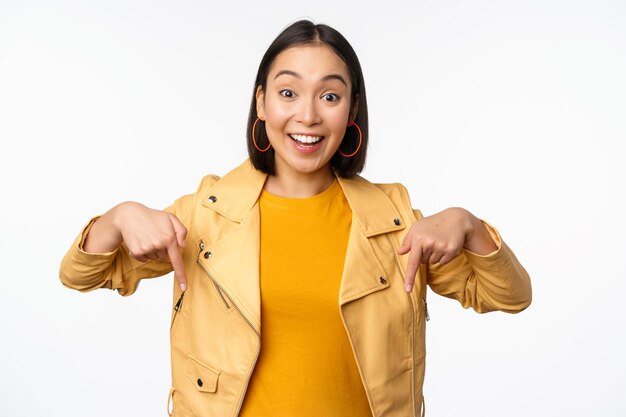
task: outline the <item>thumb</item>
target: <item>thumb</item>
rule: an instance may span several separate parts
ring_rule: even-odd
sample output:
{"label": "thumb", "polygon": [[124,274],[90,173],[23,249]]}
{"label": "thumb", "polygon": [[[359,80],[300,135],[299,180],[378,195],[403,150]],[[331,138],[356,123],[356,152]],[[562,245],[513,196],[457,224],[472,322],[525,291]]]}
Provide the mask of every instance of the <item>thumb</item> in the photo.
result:
{"label": "thumb", "polygon": [[398,249],[398,254],[403,255],[409,252],[411,245],[410,241],[406,242],[404,242]]}
{"label": "thumb", "polygon": [[403,255],[409,252],[412,242],[411,238],[412,234],[412,228],[411,230],[404,238],[402,242],[402,244],[398,249],[398,254]]}
{"label": "thumb", "polygon": [[172,244],[168,249],[168,255],[173,268],[180,287],[181,291],[185,291],[187,284],[187,279],[184,266],[184,263],[178,247],[176,244]]}

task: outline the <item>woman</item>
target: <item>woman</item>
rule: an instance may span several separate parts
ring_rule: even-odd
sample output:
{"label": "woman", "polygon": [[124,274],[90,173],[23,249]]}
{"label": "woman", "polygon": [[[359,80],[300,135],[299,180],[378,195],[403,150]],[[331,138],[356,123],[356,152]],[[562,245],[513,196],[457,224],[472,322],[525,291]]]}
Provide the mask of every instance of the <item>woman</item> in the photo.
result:
{"label": "woman", "polygon": [[174,416],[417,416],[425,413],[422,392],[425,352],[426,286],[479,312],[498,310],[517,313],[531,304],[531,280],[495,228],[461,208],[450,208],[426,218],[411,207],[406,189],[398,184],[373,184],[356,175],[363,169],[368,142],[367,103],[359,59],[343,36],[330,27],[300,20],[287,28],[274,40],[262,59],[256,79],[248,124],[248,160],[221,178],[207,174],[194,194],[185,195],[161,212],[134,202],[122,203],[87,223],[62,261],[60,273],[62,284],[80,291],[109,287],[126,296],[134,293],[140,280],[175,272],[171,333],[172,385],[167,403]]}

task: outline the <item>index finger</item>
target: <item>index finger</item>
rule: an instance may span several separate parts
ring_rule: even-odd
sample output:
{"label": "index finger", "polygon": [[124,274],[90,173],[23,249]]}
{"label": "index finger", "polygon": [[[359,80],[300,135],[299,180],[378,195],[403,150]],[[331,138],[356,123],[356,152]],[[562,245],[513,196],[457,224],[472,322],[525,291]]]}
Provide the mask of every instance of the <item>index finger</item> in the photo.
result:
{"label": "index finger", "polygon": [[185,242],[187,234],[187,229],[179,219],[173,214],[169,212],[169,218],[174,230],[178,242],[178,246],[184,247]]}
{"label": "index finger", "polygon": [[414,284],[416,274],[420,264],[422,255],[422,247],[419,245],[415,245],[411,247],[407,264],[407,270],[405,276],[405,289],[407,292],[411,292]]}
{"label": "index finger", "polygon": [[185,291],[187,283],[187,279],[181,254],[177,244],[177,242],[173,242],[167,249],[168,255],[174,271],[176,279],[178,280],[181,291]]}

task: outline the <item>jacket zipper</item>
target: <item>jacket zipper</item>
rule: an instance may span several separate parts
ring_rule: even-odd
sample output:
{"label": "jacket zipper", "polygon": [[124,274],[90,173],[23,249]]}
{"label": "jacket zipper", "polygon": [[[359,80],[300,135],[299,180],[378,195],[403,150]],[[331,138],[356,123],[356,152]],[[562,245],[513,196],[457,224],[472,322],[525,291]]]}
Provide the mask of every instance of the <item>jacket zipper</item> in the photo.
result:
{"label": "jacket zipper", "polygon": [[[411,308],[411,357],[412,366],[411,371],[412,400],[413,416],[417,417],[417,413],[415,399],[415,363],[414,359],[415,329],[415,321],[414,304],[410,293],[407,293],[410,302]],[[394,258],[396,266],[400,274],[400,276],[404,276],[402,270],[397,254],[396,249],[388,233],[385,233],[386,236],[392,249],[394,254]]]}
{"label": "jacket zipper", "polygon": [[[219,286],[216,282],[205,269],[205,271],[210,278],[215,288],[223,303],[227,309],[231,309],[229,304],[225,298]],[[202,267],[204,269],[203,265],[200,262],[200,255],[204,249],[205,245],[203,241],[200,241],[199,246],[199,251],[197,256],[196,263]]]}
{"label": "jacket zipper", "polygon": [[224,298],[223,290],[211,276],[201,263],[199,259],[197,259],[195,263],[199,264],[209,277],[223,303],[226,308],[229,309],[231,308],[225,297]]}
{"label": "jacket zipper", "polygon": [[[232,304],[246,322],[254,332],[257,336],[259,340],[258,348],[256,352],[255,359],[251,368],[247,376],[244,388],[238,402],[237,409],[234,416],[238,416],[251,378],[252,373],[254,369],[260,353],[261,347],[260,339],[261,337],[252,324],[243,312],[239,308],[234,301]],[[209,272],[202,264],[198,258],[196,263],[202,268],[209,278],[217,288],[227,308],[231,308],[227,304],[222,292],[232,301],[232,298],[228,294],[216,281]]]}
{"label": "jacket zipper", "polygon": [[174,307],[175,312],[171,322],[170,331],[172,330],[174,322],[178,313],[182,307],[183,298],[185,293],[185,291],[183,291],[180,296],[175,306]]}

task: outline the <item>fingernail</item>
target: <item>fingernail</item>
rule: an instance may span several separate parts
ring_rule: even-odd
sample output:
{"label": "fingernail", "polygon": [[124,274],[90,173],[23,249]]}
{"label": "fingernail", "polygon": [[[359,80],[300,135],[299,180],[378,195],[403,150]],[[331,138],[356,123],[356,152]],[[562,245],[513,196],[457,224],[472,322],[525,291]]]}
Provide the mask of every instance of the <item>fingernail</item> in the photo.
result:
{"label": "fingernail", "polygon": [[179,286],[181,290],[181,291],[185,291],[186,287],[186,284],[182,282],[179,285]]}
{"label": "fingernail", "polygon": [[409,284],[406,284],[405,288],[407,292],[411,292],[412,288],[413,287]]}

